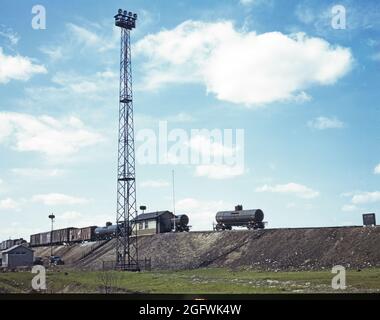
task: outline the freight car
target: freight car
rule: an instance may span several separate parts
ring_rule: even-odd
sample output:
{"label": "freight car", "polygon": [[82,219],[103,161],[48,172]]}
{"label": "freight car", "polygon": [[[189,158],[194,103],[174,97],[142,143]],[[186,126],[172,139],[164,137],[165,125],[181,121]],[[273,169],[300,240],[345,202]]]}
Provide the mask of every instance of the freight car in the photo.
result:
{"label": "freight car", "polygon": [[216,223],[215,230],[231,230],[233,226],[243,227],[247,227],[249,229],[264,229],[264,224],[263,220],[265,215],[261,209],[257,209],[243,210],[243,205],[236,205],[234,211],[223,211],[217,212],[216,217],[217,225]]}
{"label": "freight car", "polygon": [[180,214],[182,215],[176,215],[174,219],[175,225],[176,226],[172,227],[176,232],[189,232],[190,228],[189,224],[188,226],[189,221],[189,217],[185,214]]}
{"label": "freight car", "polygon": [[69,228],[59,229],[32,235],[30,237],[30,246],[34,247],[37,246],[44,246],[53,244],[57,245],[64,244],[72,242],[76,242],[75,241],[71,241],[70,234],[74,231],[71,231],[77,228],[73,228],[71,227]]}
{"label": "freight car", "polygon": [[18,239],[11,239],[3,241],[0,244],[0,251],[6,250],[16,245],[23,244],[27,242],[27,241],[22,238]]}
{"label": "freight car", "polygon": [[88,226],[90,227],[78,228],[73,228],[70,230],[69,237],[69,242],[72,243],[77,243],[87,241],[93,241],[95,238],[95,231],[97,228],[97,226]]}

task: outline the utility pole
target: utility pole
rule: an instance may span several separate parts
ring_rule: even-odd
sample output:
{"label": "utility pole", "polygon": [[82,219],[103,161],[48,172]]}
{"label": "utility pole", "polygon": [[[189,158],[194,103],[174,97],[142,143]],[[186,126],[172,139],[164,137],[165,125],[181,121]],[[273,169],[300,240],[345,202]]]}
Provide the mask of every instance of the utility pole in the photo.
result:
{"label": "utility pole", "polygon": [[119,112],[118,156],[117,184],[116,245],[116,268],[122,270],[139,271],[138,259],[137,236],[137,227],[135,220],[137,216],[136,199],[134,133],[133,113],[132,90],[131,52],[130,39],[130,31],[135,28],[136,24],[137,14],[120,9],[115,16],[115,25],[121,29],[120,70]]}
{"label": "utility pole", "polygon": [[51,258],[53,255],[53,227],[55,216],[53,213],[49,215],[48,218],[51,219],[51,232],[50,236],[51,252]]}

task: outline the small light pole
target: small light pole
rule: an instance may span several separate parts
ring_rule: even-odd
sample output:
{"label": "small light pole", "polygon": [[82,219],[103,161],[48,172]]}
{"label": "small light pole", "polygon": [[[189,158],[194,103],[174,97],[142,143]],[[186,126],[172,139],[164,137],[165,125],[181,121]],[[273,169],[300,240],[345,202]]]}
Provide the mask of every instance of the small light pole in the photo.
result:
{"label": "small light pole", "polygon": [[49,215],[48,218],[51,219],[51,232],[50,236],[51,252],[51,258],[53,255],[53,227],[55,216],[53,213]]}
{"label": "small light pole", "polygon": [[175,200],[175,173],[173,168],[172,173],[172,188],[173,212],[173,232],[176,232],[176,217]]}
{"label": "small light pole", "polygon": [[[148,208],[144,205],[142,205],[139,207],[142,212],[142,214],[144,214],[146,209]],[[145,224],[148,222],[146,220],[144,223],[144,230],[146,226]],[[135,227],[137,230],[137,222],[135,222]]]}

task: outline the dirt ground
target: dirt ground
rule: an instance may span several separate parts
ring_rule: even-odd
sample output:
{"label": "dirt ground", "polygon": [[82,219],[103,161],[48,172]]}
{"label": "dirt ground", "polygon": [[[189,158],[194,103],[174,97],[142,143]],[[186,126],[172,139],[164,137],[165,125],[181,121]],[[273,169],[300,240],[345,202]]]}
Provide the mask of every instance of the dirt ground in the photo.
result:
{"label": "dirt ground", "polygon": [[[258,269],[271,271],[314,270],[330,269],[335,265],[342,265],[348,268],[357,269],[376,267],[380,267],[380,227],[333,227],[329,228],[311,228],[269,229],[257,231],[238,230],[217,232],[170,233],[139,237],[139,259],[151,259],[152,270],[181,270],[211,267],[222,267],[244,269]],[[104,261],[115,261],[114,253],[115,239],[107,242],[100,242],[54,247],[54,254],[62,257],[67,266],[82,269],[100,270]],[[50,256],[50,247],[36,248],[35,256]]]}

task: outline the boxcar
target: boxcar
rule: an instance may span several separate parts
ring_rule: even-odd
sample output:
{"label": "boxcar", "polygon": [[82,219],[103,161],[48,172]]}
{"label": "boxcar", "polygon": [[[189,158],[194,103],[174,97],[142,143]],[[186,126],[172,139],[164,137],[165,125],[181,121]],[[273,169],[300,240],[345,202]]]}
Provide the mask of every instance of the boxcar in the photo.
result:
{"label": "boxcar", "polygon": [[40,233],[40,245],[49,245],[50,243],[51,236],[51,232],[43,232],[45,233]]}
{"label": "boxcar", "polygon": [[66,229],[62,229],[54,230],[52,233],[52,243],[54,244],[58,244],[69,243],[70,241],[70,230],[74,228],[64,228]]}
{"label": "boxcar", "polygon": [[40,234],[34,234],[30,236],[30,246],[34,247],[35,246],[39,246],[40,244]]}
{"label": "boxcar", "polygon": [[88,226],[90,227],[81,228],[81,241],[93,241],[95,238],[95,229],[98,227],[96,226]]}
{"label": "boxcar", "polygon": [[81,229],[79,228],[73,228],[69,230],[69,241],[72,242],[80,242],[81,240]]}

